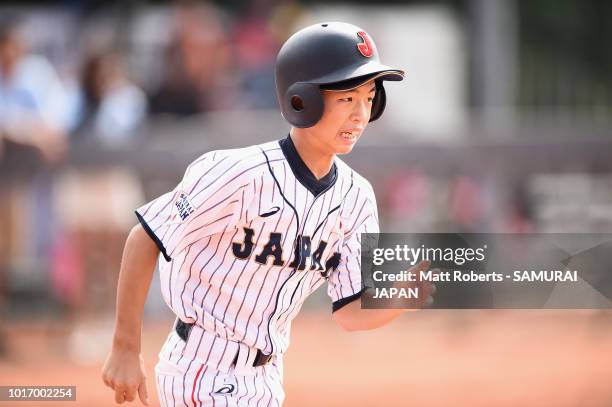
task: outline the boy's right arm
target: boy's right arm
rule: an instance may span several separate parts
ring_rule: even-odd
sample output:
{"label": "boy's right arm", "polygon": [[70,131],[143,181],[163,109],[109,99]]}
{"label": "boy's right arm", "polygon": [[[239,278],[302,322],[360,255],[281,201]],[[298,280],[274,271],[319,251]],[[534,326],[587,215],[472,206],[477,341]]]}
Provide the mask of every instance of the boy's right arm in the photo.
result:
{"label": "boy's right arm", "polygon": [[145,302],[160,251],[155,243],[140,224],[132,228],[127,239],[123,255],[118,284],[117,295],[115,329],[111,352],[106,361],[102,371],[102,377],[105,384],[115,390],[115,401],[120,404],[126,401],[133,401],[137,392],[142,402],[148,406],[148,397],[144,364],[141,354],[141,329]]}

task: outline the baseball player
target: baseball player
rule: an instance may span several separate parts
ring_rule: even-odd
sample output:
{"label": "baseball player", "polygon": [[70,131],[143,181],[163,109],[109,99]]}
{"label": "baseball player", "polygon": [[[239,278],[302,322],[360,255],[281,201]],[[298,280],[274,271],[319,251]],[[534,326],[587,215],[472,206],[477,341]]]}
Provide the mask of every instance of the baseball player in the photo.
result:
{"label": "baseball player", "polygon": [[[160,353],[155,372],[159,397],[162,406],[281,406],[283,401],[283,355],[288,347],[291,324],[308,295],[326,282],[335,320],[346,330],[372,329],[384,325],[405,311],[398,309],[361,310],[359,298],[362,293],[360,266],[361,233],[379,232],[376,202],[371,185],[336,156],[350,152],[369,122],[380,118],[385,106],[384,80],[402,81],[403,71],[381,64],[373,39],[363,30],[351,24],[332,22],[309,26],[290,37],[279,51],[275,69],[277,94],[283,117],[293,126],[285,139],[239,149],[207,152],[189,165],[178,187],[136,210],[139,224],[133,228],[127,240],[119,278],[116,324],[112,351],[103,369],[103,381],[114,390],[117,404],[139,397],[144,404],[149,403],[140,346],[143,308],[155,265],[158,261],[163,297],[177,318]],[[429,267],[421,262],[416,268]]]}

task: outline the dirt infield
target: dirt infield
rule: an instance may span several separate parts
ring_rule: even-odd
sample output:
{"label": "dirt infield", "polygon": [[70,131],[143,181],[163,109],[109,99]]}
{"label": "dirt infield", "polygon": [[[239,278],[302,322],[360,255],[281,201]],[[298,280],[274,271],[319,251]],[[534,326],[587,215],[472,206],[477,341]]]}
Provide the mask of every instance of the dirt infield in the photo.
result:
{"label": "dirt infield", "polygon": [[[424,311],[406,316],[379,331],[356,333],[343,332],[333,324],[328,314],[304,313],[294,322],[291,347],[285,359],[286,407],[325,406],[612,406],[612,312],[578,311]],[[77,402],[0,402],[0,406],[109,406],[114,405],[112,392],[103,385],[99,375],[101,364],[98,356],[105,353],[109,345],[107,337],[98,335],[89,348],[95,348],[88,363],[70,360],[67,352],[74,338],[68,340],[60,331],[28,327],[21,323],[10,325],[8,358],[0,361],[0,385],[77,385]],[[144,330],[145,342],[143,346],[151,391],[154,385],[153,370],[157,353],[170,325],[169,321],[148,322]],[[153,405],[159,405],[153,392]]]}

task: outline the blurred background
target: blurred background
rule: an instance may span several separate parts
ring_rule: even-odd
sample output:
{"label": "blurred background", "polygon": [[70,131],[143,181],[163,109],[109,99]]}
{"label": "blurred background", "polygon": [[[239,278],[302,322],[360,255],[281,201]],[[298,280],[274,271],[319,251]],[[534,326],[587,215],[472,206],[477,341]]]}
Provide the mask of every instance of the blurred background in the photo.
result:
{"label": "blurred background", "polygon": [[[134,208],[175,187],[188,163],[206,151],[250,145],[284,137],[288,130],[276,104],[273,73],[274,58],[282,42],[299,28],[324,20],[347,21],[363,27],[375,40],[384,62],[406,70],[406,80],[386,85],[388,100],[384,118],[370,126],[353,153],[343,158],[374,185],[383,232],[551,232],[612,233],[612,3],[605,0],[310,1],[306,0],[148,1],[0,1],[0,385],[77,385],[77,401],[67,405],[113,406],[113,393],[103,385],[99,372],[111,344],[116,283],[123,243],[135,221]],[[444,311],[429,310],[407,315],[377,332],[344,333],[331,322],[331,304],[322,288],[309,301],[293,325],[293,343],[285,359],[286,406],[404,405],[421,406],[612,406],[612,312],[605,310]],[[156,356],[174,319],[162,300],[155,278],[146,308],[143,349],[152,390]]]}

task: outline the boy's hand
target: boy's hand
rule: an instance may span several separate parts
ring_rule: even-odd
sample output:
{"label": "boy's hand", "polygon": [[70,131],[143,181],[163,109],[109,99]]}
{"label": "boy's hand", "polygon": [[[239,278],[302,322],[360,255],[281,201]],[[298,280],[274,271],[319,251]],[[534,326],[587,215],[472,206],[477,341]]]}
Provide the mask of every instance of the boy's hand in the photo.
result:
{"label": "boy's hand", "polygon": [[[436,292],[437,288],[434,283],[427,281],[421,281],[420,277],[420,273],[430,269],[431,263],[429,260],[424,260],[407,270],[419,276],[415,282],[396,282],[394,285],[395,288],[403,288],[407,290],[417,288],[419,294],[418,298],[402,299],[397,300],[394,302],[401,304],[401,307],[413,310],[427,308],[432,306],[434,302],[433,294]],[[436,268],[437,269],[431,269],[432,274],[439,274],[440,270]]]}
{"label": "boy's hand", "polygon": [[134,401],[137,392],[142,404],[149,405],[148,394],[146,383],[146,377],[143,358],[138,352],[127,350],[114,348],[103,366],[102,375],[104,383],[115,391],[115,400],[119,405],[126,401]]}

